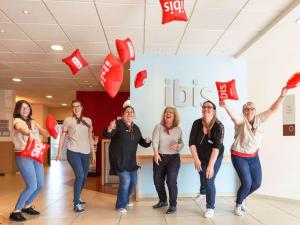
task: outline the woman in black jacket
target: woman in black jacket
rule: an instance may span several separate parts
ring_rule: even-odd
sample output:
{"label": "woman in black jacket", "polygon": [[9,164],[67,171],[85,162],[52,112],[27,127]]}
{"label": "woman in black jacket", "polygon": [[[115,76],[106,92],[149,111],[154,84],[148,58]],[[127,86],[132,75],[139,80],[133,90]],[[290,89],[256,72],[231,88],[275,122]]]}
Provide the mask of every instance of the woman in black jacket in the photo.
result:
{"label": "woman in black jacket", "polygon": [[224,149],[223,143],[224,131],[224,127],[222,123],[216,118],[216,108],[215,104],[210,101],[203,102],[202,111],[202,118],[194,121],[190,135],[189,144],[190,150],[194,159],[195,169],[200,173],[201,170],[204,175],[204,180],[206,191],[206,203],[207,210],[204,215],[204,217],[208,218],[212,217],[214,213],[215,203],[216,190],[215,185],[215,179],[222,162],[223,155]]}
{"label": "woman in black jacket", "polygon": [[133,123],[134,115],[134,109],[130,106],[126,106],[122,112],[122,119],[118,120],[113,120],[107,129],[105,129],[104,134],[105,137],[111,138],[111,142],[109,148],[110,175],[118,175],[120,180],[116,204],[116,209],[121,213],[127,213],[126,207],[129,202],[129,198],[133,191],[135,187],[137,178],[137,169],[140,167],[137,165],[136,158],[137,147],[139,143],[142,147],[148,147],[152,144],[150,138],[144,139],[138,126]]}

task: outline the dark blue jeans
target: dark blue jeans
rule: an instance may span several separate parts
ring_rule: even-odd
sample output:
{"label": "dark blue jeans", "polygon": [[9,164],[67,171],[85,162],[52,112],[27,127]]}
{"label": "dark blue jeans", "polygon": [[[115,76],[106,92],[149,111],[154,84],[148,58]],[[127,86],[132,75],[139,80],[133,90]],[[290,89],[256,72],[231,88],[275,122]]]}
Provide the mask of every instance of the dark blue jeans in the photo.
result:
{"label": "dark blue jeans", "polygon": [[155,186],[159,197],[159,201],[162,202],[167,202],[167,196],[165,186],[165,180],[166,182],[168,187],[169,195],[169,202],[170,206],[172,206],[176,207],[177,203],[178,188],[177,187],[177,179],[180,167],[180,158],[179,154],[160,154],[161,158],[161,160],[158,166],[153,160],[153,177]]}
{"label": "dark blue jeans", "polygon": [[252,193],[260,187],[262,179],[262,173],[260,161],[258,155],[254,156],[256,157],[247,158],[231,155],[232,162],[235,169],[239,177],[241,184],[238,190],[237,195],[236,204],[238,205],[242,204],[243,200]]}
{"label": "dark blue jeans", "polygon": [[122,208],[126,208],[127,203],[129,202],[129,198],[130,196],[133,192],[136,184],[137,178],[137,171],[121,171],[123,172],[118,172],[119,180],[119,185],[117,199],[116,203],[116,207],[117,209]]}
{"label": "dark blue jeans", "polygon": [[67,151],[67,159],[73,170],[75,175],[74,188],[74,197],[73,201],[75,205],[79,204],[80,200],[80,195],[81,193],[87,178],[90,158],[90,154],[85,154],[68,150]]}
{"label": "dark blue jeans", "polygon": [[[206,191],[206,207],[212,209],[216,208],[215,207],[216,190],[215,183],[215,179],[221,165],[223,157],[223,155],[219,155],[217,159],[214,166],[214,174],[212,178],[211,179],[207,179],[205,175],[206,174],[206,170],[209,162],[203,161],[201,161],[201,165],[203,174],[203,179]],[[201,173],[200,176],[201,178]]]}
{"label": "dark blue jeans", "polygon": [[204,175],[203,171],[201,171],[199,172],[200,178],[200,194],[205,195],[206,195],[205,180],[205,173]]}

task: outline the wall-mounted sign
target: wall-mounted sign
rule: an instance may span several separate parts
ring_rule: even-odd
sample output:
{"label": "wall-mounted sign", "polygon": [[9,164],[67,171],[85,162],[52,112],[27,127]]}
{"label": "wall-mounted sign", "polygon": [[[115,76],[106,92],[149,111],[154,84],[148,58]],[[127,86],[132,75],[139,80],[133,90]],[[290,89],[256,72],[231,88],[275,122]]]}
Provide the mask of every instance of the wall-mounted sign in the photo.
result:
{"label": "wall-mounted sign", "polygon": [[283,136],[295,136],[295,95],[287,95],[283,103]]}
{"label": "wall-mounted sign", "polygon": [[9,122],[9,120],[0,120],[0,137],[10,137]]}

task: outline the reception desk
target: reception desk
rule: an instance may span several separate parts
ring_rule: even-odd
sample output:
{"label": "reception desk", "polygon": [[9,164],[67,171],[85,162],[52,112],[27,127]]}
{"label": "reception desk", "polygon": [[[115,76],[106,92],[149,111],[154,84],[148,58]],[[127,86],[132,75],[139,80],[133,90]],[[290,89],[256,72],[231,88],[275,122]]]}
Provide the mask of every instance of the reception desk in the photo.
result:
{"label": "reception desk", "polygon": [[[195,170],[192,155],[183,153],[180,156],[181,162],[181,166],[178,177],[178,197],[190,197],[194,196],[199,190],[200,181],[198,173]],[[145,198],[153,198],[158,197],[154,186],[153,179],[153,165],[152,167],[153,159],[153,155],[137,155],[137,161],[141,168],[138,172],[138,176],[136,190],[136,201]],[[226,155],[223,159],[222,164],[216,180],[217,191],[217,195],[222,196],[230,196],[235,194],[238,183],[238,181],[234,170],[231,163],[230,155]],[[102,142],[101,152],[102,156],[102,174],[105,176],[101,176],[101,185],[108,183],[118,183],[118,176],[109,176],[109,169],[108,152],[110,141],[110,139],[103,139]]]}

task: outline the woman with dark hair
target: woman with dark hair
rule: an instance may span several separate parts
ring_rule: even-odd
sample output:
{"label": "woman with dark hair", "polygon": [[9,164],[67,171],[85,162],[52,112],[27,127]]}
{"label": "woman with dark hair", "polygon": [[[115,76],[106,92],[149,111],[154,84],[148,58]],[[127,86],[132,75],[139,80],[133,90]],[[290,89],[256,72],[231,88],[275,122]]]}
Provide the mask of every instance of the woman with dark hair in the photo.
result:
{"label": "woman with dark hair", "polygon": [[255,104],[252,102],[248,102],[244,104],[242,109],[243,115],[241,116],[237,115],[233,110],[228,107],[224,101],[220,102],[220,106],[224,108],[234,123],[235,129],[234,141],[231,147],[231,157],[233,165],[239,177],[241,185],[240,186],[237,193],[236,204],[234,211],[235,215],[242,216],[247,211],[249,210],[245,203],[246,198],[260,187],[262,180],[262,172],[258,152],[260,148],[263,134],[262,131],[262,124],[272,115],[276,112],[286,96],[288,90],[284,87],[282,88],[280,96],[276,100],[268,109],[263,112],[257,114]]}
{"label": "woman with dark hair", "polygon": [[92,161],[94,164],[96,159],[95,152],[93,146],[93,140],[92,133],[93,131],[92,122],[90,118],[82,116],[83,107],[81,102],[78,100],[74,100],[72,103],[72,108],[73,116],[65,119],[63,123],[62,129],[62,133],[60,138],[58,152],[56,157],[56,161],[61,159],[61,154],[65,139],[67,136],[67,159],[73,170],[75,175],[74,188],[74,199],[73,197],[74,208],[73,208],[75,212],[81,213],[86,212],[82,206],[82,205],[87,203],[80,199],[81,193],[87,178],[90,159],[90,155],[92,152]]}
{"label": "woman with dark hair", "polygon": [[110,175],[119,175],[119,186],[116,204],[116,209],[123,214],[128,212],[126,208],[128,205],[130,196],[133,192],[136,184],[137,176],[137,171],[139,167],[137,164],[136,159],[137,146],[139,144],[144,147],[148,147],[152,144],[150,138],[144,139],[138,126],[133,123],[134,115],[134,108],[128,105],[123,108],[122,113],[122,119],[116,120],[111,121],[111,122],[107,129],[104,130],[104,136],[112,139],[109,148]]}
{"label": "woman with dark hair", "polygon": [[203,179],[206,191],[206,204],[207,210],[204,214],[204,217],[208,218],[212,217],[214,213],[216,192],[215,183],[215,179],[221,165],[223,157],[224,149],[223,141],[224,135],[224,127],[222,123],[217,119],[216,114],[216,107],[214,103],[210,101],[205,101],[202,106],[202,118],[194,121],[190,134],[189,145],[194,161],[195,168],[198,172],[202,171],[204,178]]}
{"label": "woman with dark hair", "polygon": [[38,124],[35,120],[31,118],[32,114],[32,110],[31,106],[26,100],[21,100],[16,103],[13,115],[13,123],[14,133],[13,140],[16,156],[16,162],[17,166],[26,185],[25,189],[23,191],[20,195],[14,210],[10,215],[9,218],[14,221],[25,221],[26,219],[21,212],[31,215],[39,215],[39,212],[32,208],[32,204],[35,199],[40,192],[43,186],[44,182],[44,168],[42,164],[33,159],[22,157],[17,155],[25,149],[28,139],[33,141],[33,139],[37,142],[41,142],[40,135],[47,137],[49,137],[49,133]]}
{"label": "woman with dark hair", "polygon": [[169,192],[169,207],[165,214],[170,214],[176,212],[177,198],[178,191],[177,186],[177,179],[179,171],[180,165],[180,157],[179,153],[182,149],[184,145],[182,139],[182,131],[179,125],[180,120],[179,115],[176,108],[170,107],[166,107],[163,112],[160,124],[156,125],[153,131],[152,138],[152,144],[154,153],[153,166],[153,176],[154,182],[159,198],[159,202],[151,207],[156,208],[160,208],[168,205],[167,200],[167,196],[165,188],[165,179],[167,184]]}

